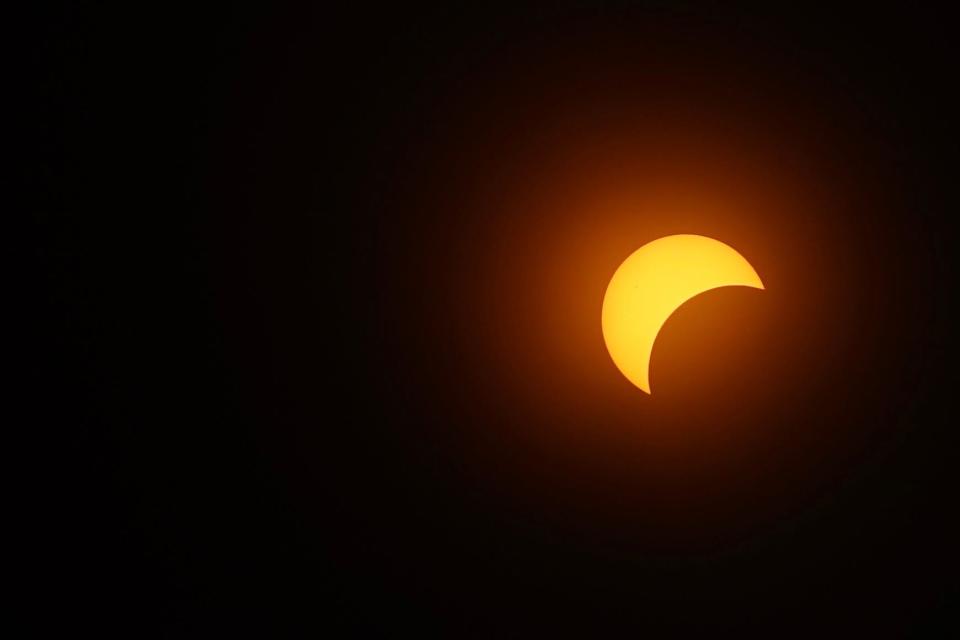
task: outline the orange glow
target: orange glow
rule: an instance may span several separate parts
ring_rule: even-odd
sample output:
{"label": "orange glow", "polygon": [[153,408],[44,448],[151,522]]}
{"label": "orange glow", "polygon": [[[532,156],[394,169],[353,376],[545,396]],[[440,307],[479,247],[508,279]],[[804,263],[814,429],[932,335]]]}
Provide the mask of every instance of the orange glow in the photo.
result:
{"label": "orange glow", "polygon": [[649,363],[655,340],[662,326],[678,307],[691,298],[710,289],[726,286],[744,286],[763,289],[763,284],[753,267],[736,251],[722,242],[700,235],[681,234],[661,238],[644,245],[629,256],[619,267],[611,279],[604,297],[602,309],[602,331],[607,348],[615,364],[628,380],[645,392],[650,393]]}
{"label": "orange glow", "polygon": [[[799,446],[843,446],[836,436],[814,439],[814,431],[775,428],[819,413],[819,398],[841,393],[823,369],[860,363],[883,366],[882,352],[863,352],[864,304],[882,305],[883,292],[865,301],[865,283],[873,283],[891,256],[879,250],[896,244],[867,212],[884,207],[884,192],[860,189],[869,158],[861,155],[857,128],[832,107],[799,99],[789,85],[726,106],[699,88],[664,87],[667,105],[647,98],[661,89],[657,78],[596,76],[594,63],[581,83],[571,85],[569,69],[555,78],[538,71],[535,61],[522,69],[504,66],[514,88],[504,89],[504,74],[471,82],[421,151],[401,170],[413,213],[386,219],[371,248],[383,253],[380,276],[397,285],[383,288],[382,308],[391,309],[394,324],[382,332],[390,360],[437,376],[435,385],[413,376],[399,398],[443,411],[471,459],[467,466],[493,490],[538,509],[575,510],[586,523],[635,511],[597,506],[615,499],[633,502],[641,492],[652,497],[646,508],[685,503],[693,527],[701,527],[704,512],[739,502],[715,499],[718,491],[735,495],[781,455],[786,469]],[[599,318],[609,280],[626,258],[646,242],[678,234],[695,234],[719,239],[744,256],[763,280],[764,292],[745,286],[713,288],[680,304],[657,334],[650,369],[656,402],[627,381],[611,359]],[[456,390],[439,398],[433,388]]]}

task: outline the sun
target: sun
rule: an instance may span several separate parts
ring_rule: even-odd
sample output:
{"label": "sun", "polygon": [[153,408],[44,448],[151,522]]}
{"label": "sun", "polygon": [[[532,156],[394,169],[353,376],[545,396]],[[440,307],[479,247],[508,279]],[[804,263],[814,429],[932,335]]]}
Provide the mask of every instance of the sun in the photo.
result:
{"label": "sun", "polygon": [[660,329],[672,313],[683,303],[702,292],[723,286],[742,286],[765,289],[758,275],[746,259],[734,249],[720,241],[700,235],[681,234],[664,237],[645,244],[626,258],[611,278],[604,297],[601,316],[602,331],[606,346],[616,366],[630,382],[647,393],[651,393],[649,365],[653,346]]}

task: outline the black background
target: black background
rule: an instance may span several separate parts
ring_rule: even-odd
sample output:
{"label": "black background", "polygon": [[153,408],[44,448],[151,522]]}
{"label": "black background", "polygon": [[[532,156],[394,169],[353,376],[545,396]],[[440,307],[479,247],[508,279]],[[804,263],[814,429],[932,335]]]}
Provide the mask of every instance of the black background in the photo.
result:
{"label": "black background", "polygon": [[[954,449],[947,342],[954,285],[947,274],[955,169],[955,44],[947,15],[917,10],[750,10],[709,3],[483,8],[280,6],[208,9],[69,4],[40,11],[26,66],[40,97],[24,158],[39,242],[35,244],[38,349],[30,359],[31,421],[42,451],[22,482],[35,529],[26,594],[41,606],[36,622],[130,637],[216,635],[393,635],[405,630],[453,636],[675,634],[732,629],[920,636],[954,620]],[[821,395],[797,393],[791,406],[718,415],[712,429],[721,433],[745,421],[799,436],[764,443],[775,462],[748,472],[761,458],[748,453],[680,488],[653,489],[659,476],[635,476],[607,447],[549,450],[514,435],[534,422],[540,433],[581,423],[532,411],[452,346],[463,336],[443,314],[467,292],[448,287],[464,264],[432,247],[473,228],[480,215],[449,210],[449,178],[489,169],[478,148],[507,121],[520,128],[537,118],[509,113],[513,105],[545,107],[529,95],[562,87],[572,93],[618,82],[603,69],[625,71],[658,58],[660,76],[682,78],[680,96],[700,95],[688,87],[719,86],[731,68],[787,101],[815,86],[809,106],[831,121],[830,104],[861,128],[853,138],[876,167],[856,168],[859,189],[884,195],[843,224],[876,231],[850,242],[884,241],[864,269],[851,271],[865,302],[851,353],[823,356]]]}

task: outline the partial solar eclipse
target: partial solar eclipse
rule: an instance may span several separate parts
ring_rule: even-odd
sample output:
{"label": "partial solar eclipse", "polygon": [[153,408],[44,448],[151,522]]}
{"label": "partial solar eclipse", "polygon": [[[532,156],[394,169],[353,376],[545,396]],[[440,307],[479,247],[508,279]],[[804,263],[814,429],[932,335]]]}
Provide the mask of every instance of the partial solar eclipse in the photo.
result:
{"label": "partial solar eclipse", "polygon": [[650,357],[657,335],[669,316],[684,302],[705,291],[723,286],[742,286],[765,289],[758,275],[745,258],[732,248],[720,241],[700,235],[681,234],[664,237],[644,245],[632,253],[618,268],[608,284],[602,307],[602,331],[607,348],[615,364],[627,379],[646,393],[651,394],[649,372]]}

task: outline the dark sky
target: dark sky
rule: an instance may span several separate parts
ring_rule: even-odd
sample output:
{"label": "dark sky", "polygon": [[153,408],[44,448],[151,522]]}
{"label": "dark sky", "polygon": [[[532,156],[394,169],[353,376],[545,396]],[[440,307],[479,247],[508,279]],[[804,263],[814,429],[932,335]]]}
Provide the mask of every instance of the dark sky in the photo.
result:
{"label": "dark sky", "polygon": [[[26,369],[37,460],[22,478],[31,532],[24,592],[39,609],[33,623],[128,637],[292,636],[375,637],[409,632],[452,637],[642,634],[682,636],[713,631],[921,636],[954,619],[956,439],[947,333],[952,327],[951,228],[956,209],[956,47],[946,14],[912,8],[747,10],[716,3],[554,3],[501,9],[268,5],[255,9],[69,4],[40,9],[24,66],[35,96],[22,165],[31,196],[34,352]],[[665,328],[654,357],[654,396],[644,396],[619,376],[599,342],[599,296],[620,259],[644,242],[670,233],[704,233],[727,241],[752,259],[768,290],[711,292],[685,306]]]}

